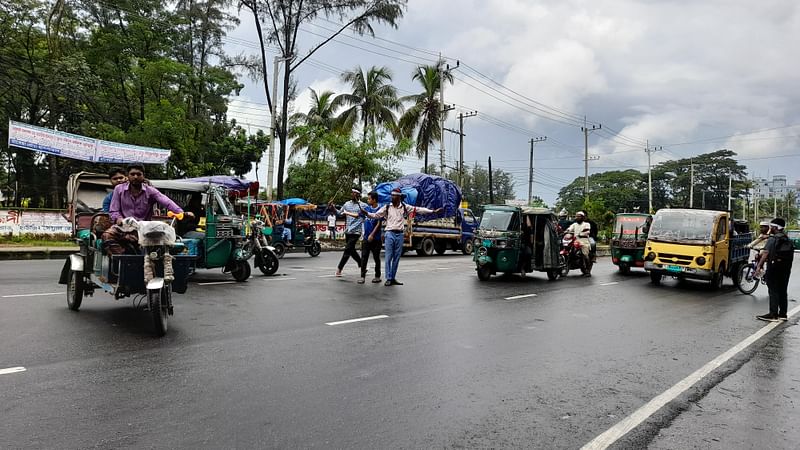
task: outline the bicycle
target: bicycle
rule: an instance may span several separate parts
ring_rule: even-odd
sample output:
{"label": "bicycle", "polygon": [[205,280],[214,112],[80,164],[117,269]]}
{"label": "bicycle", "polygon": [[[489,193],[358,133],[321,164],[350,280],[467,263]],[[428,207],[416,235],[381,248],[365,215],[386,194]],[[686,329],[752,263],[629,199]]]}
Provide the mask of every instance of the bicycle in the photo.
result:
{"label": "bicycle", "polygon": [[765,266],[760,277],[756,277],[756,269],[758,261],[758,257],[752,261],[743,265],[739,270],[736,286],[744,294],[752,294],[758,287],[760,283],[766,284],[765,273],[766,275],[766,268]]}

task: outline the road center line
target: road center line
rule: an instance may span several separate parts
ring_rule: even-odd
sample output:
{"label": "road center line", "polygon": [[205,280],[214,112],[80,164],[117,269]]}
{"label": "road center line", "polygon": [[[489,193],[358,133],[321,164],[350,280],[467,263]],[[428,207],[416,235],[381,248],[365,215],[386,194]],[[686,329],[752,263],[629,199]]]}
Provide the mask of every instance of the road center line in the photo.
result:
{"label": "road center line", "polygon": [[216,282],[202,282],[196,283],[201,286],[212,285],[232,284],[236,283],[236,281],[220,281]]}
{"label": "road center line", "polygon": [[375,316],[365,317],[359,318],[346,320],[334,322],[329,322],[325,324],[331,326],[332,326],[352,323],[366,321],[381,319],[390,317],[387,315],[379,315]]}
{"label": "road center line", "polygon": [[613,282],[601,283],[600,286],[609,286],[618,284],[620,283],[615,281]]}
{"label": "road center line", "polygon": [[[581,450],[595,450],[606,449],[650,417],[664,406],[670,402],[738,354],[767,334],[779,326],[782,322],[772,322],[763,327],[736,345],[720,355],[661,394],[654,398],[621,421],[583,446]],[[791,310],[788,314],[789,319],[800,311],[800,305]]]}
{"label": "road center line", "polygon": [[288,277],[273,277],[269,278],[263,278],[264,281],[282,281],[291,280],[295,280],[298,278]]}
{"label": "road center line", "polygon": [[13,368],[0,369],[0,375],[3,375],[17,373],[26,371],[26,367],[11,367]]}
{"label": "road center line", "polygon": [[531,297],[535,297],[538,295],[536,294],[525,294],[523,295],[519,295],[505,298],[505,300],[512,300]]}
{"label": "road center line", "polygon": [[60,293],[46,293],[24,294],[4,295],[0,298],[11,298],[26,297],[45,296],[60,295],[64,294],[59,292]]}
{"label": "road center line", "polygon": [[332,274],[328,274],[330,275],[326,275],[316,276],[319,278],[325,278],[336,277],[336,275]]}

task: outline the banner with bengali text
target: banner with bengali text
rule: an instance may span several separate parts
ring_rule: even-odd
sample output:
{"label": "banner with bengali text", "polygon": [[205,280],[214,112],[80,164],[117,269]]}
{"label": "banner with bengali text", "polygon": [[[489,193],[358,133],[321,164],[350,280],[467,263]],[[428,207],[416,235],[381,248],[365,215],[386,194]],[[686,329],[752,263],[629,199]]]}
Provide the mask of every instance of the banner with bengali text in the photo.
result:
{"label": "banner with bengali text", "polygon": [[67,158],[99,163],[129,163],[162,164],[166,163],[170,155],[170,150],[124,144],[101,140],[53,130],[17,122],[9,121],[9,134],[8,145],[15,147]]}

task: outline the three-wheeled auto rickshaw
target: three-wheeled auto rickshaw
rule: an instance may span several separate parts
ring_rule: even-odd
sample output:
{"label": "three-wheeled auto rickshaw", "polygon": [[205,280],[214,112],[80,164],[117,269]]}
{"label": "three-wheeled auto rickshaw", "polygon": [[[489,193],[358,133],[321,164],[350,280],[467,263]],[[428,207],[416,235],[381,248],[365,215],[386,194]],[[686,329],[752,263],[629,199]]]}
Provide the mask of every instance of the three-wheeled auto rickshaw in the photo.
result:
{"label": "three-wheeled auto rickshaw", "polygon": [[557,279],[564,265],[563,259],[559,253],[560,243],[556,230],[557,220],[553,212],[544,208],[517,207],[502,205],[486,205],[474,241],[474,258],[478,278],[483,281],[487,280],[496,273],[518,273],[523,274],[535,271],[546,272],[549,280]]}
{"label": "three-wheeled auto rickshaw", "polygon": [[629,274],[631,267],[639,267],[644,268],[645,258],[645,248],[647,240],[647,235],[653,217],[644,213],[621,213],[616,215],[612,236],[610,244],[611,249],[612,263],[618,266],[620,274]]}
{"label": "three-wheeled auto rickshaw", "polygon": [[245,281],[251,276],[251,269],[248,259],[254,254],[246,248],[245,220],[237,215],[229,198],[229,190],[219,183],[187,180],[152,180],[151,184],[186,210],[194,213],[197,218],[197,222],[190,222],[189,226],[179,227],[179,234],[189,254],[196,256],[195,267],[205,269],[222,268],[224,273],[230,273],[236,281]]}
{"label": "three-wheeled auto rickshaw", "polygon": [[168,316],[173,315],[172,293],[186,293],[191,268],[196,257],[186,254],[184,245],[175,239],[174,220],[183,218],[181,213],[175,217],[169,211],[165,217],[156,217],[150,222],[130,220],[124,225],[138,230],[140,248],[134,253],[109,256],[104,252],[100,235],[110,223],[107,213],[102,212],[102,201],[111,186],[107,176],[83,172],[71,176],[68,181],[67,194],[69,205],[68,218],[72,224],[72,235],[79,245],[79,252],[69,256],[66,260],[58,283],[67,284],[67,304],[69,309],[76,311],[80,308],[84,296],[93,296],[94,290],[99,288],[113,295],[115,299],[133,297],[134,305],[146,305],[152,315],[156,334],[162,336],[166,333]]}
{"label": "three-wheeled auto rickshaw", "polygon": [[272,224],[271,231],[268,237],[270,245],[275,248],[275,254],[281,259],[287,251],[301,248],[312,257],[318,256],[321,251],[321,245],[316,235],[317,206],[302,199],[295,198],[272,203],[261,204],[261,215],[269,216],[269,220]]}

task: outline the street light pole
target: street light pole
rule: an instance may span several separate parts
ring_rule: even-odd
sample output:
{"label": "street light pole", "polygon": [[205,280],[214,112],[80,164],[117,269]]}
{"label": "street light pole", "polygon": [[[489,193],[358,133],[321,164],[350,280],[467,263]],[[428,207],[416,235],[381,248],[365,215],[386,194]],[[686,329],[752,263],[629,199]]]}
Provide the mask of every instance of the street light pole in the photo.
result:
{"label": "street light pole", "polygon": [[268,155],[267,177],[266,181],[267,185],[266,193],[269,200],[273,200],[273,194],[272,190],[274,174],[274,160],[276,132],[277,112],[277,108],[278,98],[277,94],[278,84],[278,72],[280,62],[290,60],[291,56],[285,57],[275,56],[274,60],[273,75],[273,85],[272,89],[273,95],[270,122],[270,139]]}
{"label": "street light pole", "polygon": [[[651,154],[658,151],[662,150],[662,147],[657,147],[649,148],[649,141],[647,141],[647,146],[645,150],[648,156],[648,187],[649,209],[649,213],[652,214],[654,213],[653,208],[652,183],[652,175]],[[705,200],[703,200],[703,205],[705,208]]]}
{"label": "street light pole", "polygon": [[534,143],[545,141],[548,137],[544,136],[530,139],[530,154],[529,177],[528,202],[527,202],[530,207],[532,200],[532,188],[533,184],[534,154]]}
{"label": "street light pole", "polygon": [[[586,118],[584,118],[584,122],[585,126],[580,128],[584,134],[585,152],[584,162],[585,167],[584,196],[585,200],[588,200],[589,189],[589,185],[588,164],[590,159],[588,152],[588,135],[590,131],[598,130],[602,128],[602,124],[594,125],[590,128],[586,125]],[[599,157],[594,157],[591,159],[599,159]]]}

